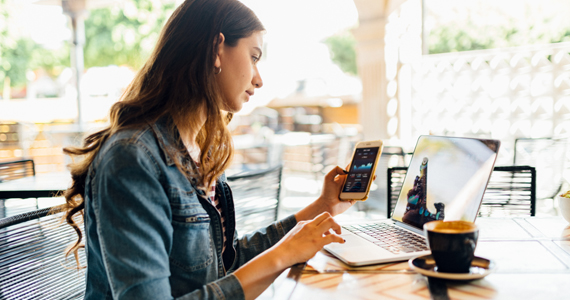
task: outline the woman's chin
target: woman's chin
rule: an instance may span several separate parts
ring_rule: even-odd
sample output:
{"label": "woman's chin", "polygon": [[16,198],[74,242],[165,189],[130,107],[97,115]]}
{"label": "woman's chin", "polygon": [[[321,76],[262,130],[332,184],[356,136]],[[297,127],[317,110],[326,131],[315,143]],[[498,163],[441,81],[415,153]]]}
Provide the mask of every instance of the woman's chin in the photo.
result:
{"label": "woman's chin", "polygon": [[237,113],[242,110],[243,105],[238,107],[228,107],[224,110],[230,113],[234,113],[233,114]]}

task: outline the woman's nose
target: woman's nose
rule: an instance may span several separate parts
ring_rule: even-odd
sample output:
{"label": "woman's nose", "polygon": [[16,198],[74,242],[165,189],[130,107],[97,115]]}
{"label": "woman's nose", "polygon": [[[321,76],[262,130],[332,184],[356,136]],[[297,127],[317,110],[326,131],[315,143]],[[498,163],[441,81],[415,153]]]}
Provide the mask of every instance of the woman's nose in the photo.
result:
{"label": "woman's nose", "polygon": [[263,82],[260,75],[256,67],[256,72],[252,80],[252,84],[257,88],[261,88],[263,86]]}

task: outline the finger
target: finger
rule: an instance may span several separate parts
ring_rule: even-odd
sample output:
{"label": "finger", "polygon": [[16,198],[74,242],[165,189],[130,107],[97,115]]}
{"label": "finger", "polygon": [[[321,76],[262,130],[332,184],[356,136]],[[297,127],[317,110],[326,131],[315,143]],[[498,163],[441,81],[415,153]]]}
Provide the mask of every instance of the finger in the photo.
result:
{"label": "finger", "polygon": [[317,227],[320,229],[324,232],[329,232],[330,229],[333,229],[337,234],[341,234],[341,227],[332,217],[330,218],[325,220]]}
{"label": "finger", "polygon": [[373,176],[373,182],[376,178],[376,175]]}
{"label": "finger", "polygon": [[328,228],[330,229],[324,232],[324,234],[325,236],[331,234],[342,234],[339,232],[335,232],[337,231],[332,230],[332,228]]}
{"label": "finger", "polygon": [[331,217],[330,213],[326,212],[324,212],[322,213],[313,219],[314,220],[310,222],[314,224],[317,226],[319,226],[322,222],[328,218],[332,218]]}
{"label": "finger", "polygon": [[333,181],[336,176],[339,175],[345,175],[345,173],[343,169],[338,166],[335,167],[335,168],[330,171],[330,172],[325,175],[325,180],[328,181]]}
{"label": "finger", "polygon": [[326,245],[334,242],[339,243],[345,243],[345,240],[341,237],[337,235],[333,234],[329,234],[323,238],[323,241],[325,244]]}

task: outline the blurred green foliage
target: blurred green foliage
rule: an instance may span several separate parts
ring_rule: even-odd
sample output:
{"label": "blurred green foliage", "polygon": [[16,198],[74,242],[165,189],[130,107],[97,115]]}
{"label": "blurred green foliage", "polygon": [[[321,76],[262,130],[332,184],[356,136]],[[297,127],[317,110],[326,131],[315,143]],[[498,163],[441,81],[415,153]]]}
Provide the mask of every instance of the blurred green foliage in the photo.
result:
{"label": "blurred green foliage", "polygon": [[6,4],[6,0],[0,0],[0,89],[3,88],[5,78],[9,76],[11,87],[21,87],[26,85],[27,81],[26,74],[33,70],[42,69],[52,76],[58,75],[64,67],[69,66],[69,49],[66,47],[56,50],[45,49],[40,45],[36,44],[31,38],[27,37],[16,36],[10,29],[10,12],[9,8]]}
{"label": "blurred green foliage", "polygon": [[84,50],[85,67],[115,65],[126,65],[136,69],[140,68],[152,51],[162,27],[174,9],[174,2],[166,3],[148,0],[129,1],[123,1],[122,7],[117,6],[92,10],[85,22],[85,32],[86,42]]}
{"label": "blurred green foliage", "polygon": [[[96,66],[121,65],[126,65],[134,69],[140,68],[152,50],[162,27],[174,9],[174,1],[168,2],[145,0],[125,0],[119,5],[90,11],[85,22],[85,36],[84,59],[85,68]],[[68,44],[57,49],[47,49],[36,43],[28,36],[19,36],[10,29],[10,6],[7,0],[0,0],[0,90],[2,90],[5,77],[10,77],[10,87],[24,87],[28,80],[26,76],[29,71],[43,69],[53,77],[58,76],[64,68],[70,66],[70,48]]]}
{"label": "blurred green foliage", "polygon": [[[527,5],[524,9],[527,19],[523,20],[512,17],[505,14],[501,15],[499,10],[493,10],[488,7],[483,6],[478,10],[474,10],[465,18],[456,18],[451,21],[434,25],[429,33],[428,42],[429,54],[487,49],[513,47],[528,45],[554,43],[570,41],[570,22],[561,22],[560,18],[544,15],[539,11],[535,11]],[[494,21],[486,20],[485,13],[493,15],[486,17]]]}
{"label": "blurred green foliage", "polygon": [[13,49],[8,47],[13,45],[12,39],[9,39],[7,24],[8,24],[8,13],[5,7],[5,0],[0,0],[0,82],[3,85],[0,85],[0,89],[2,89],[4,84],[4,80],[6,76],[7,72],[11,70],[12,66],[10,62],[7,57],[7,53],[9,49]]}
{"label": "blurred green foliage", "polygon": [[331,59],[340,67],[342,71],[353,75],[357,75],[358,69],[357,71],[356,53],[355,49],[356,43],[355,39],[351,33],[347,31],[339,34],[328,37],[324,42],[328,47],[331,54]]}
{"label": "blurred green foliage", "polygon": [[428,40],[429,54],[465,51],[498,48],[513,47],[534,44],[542,44],[564,42],[570,41],[570,29],[566,29],[560,32],[545,32],[534,35],[527,32],[532,30],[532,26],[525,30],[521,30],[516,28],[496,27],[487,26],[482,28],[474,26],[455,26],[451,25],[434,28],[430,33]]}
{"label": "blurred green foliage", "polygon": [[1,63],[4,77],[10,77],[11,86],[22,86],[27,82],[26,77],[26,70],[29,70],[32,54],[35,44],[29,39],[21,39],[15,40],[6,35],[5,38],[2,42],[2,49],[0,50],[2,54],[1,59]]}

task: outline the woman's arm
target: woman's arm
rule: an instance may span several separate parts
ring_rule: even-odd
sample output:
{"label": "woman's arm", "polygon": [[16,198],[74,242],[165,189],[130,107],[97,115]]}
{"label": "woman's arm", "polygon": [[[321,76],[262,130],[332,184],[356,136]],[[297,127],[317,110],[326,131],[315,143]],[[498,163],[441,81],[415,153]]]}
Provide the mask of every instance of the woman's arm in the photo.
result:
{"label": "woman's arm", "polygon": [[344,170],[338,166],[325,176],[322,193],[319,198],[297,213],[295,217],[298,222],[296,226],[285,235],[279,242],[244,265],[234,273],[242,285],[246,299],[253,299],[263,292],[279,275],[282,271],[294,264],[307,261],[326,245],[333,242],[344,243],[342,238],[334,234],[329,234],[331,228],[339,235],[342,230],[332,217],[345,211],[353,205],[356,201],[340,201],[339,196],[340,190],[344,182],[346,174]]}
{"label": "woman's arm", "polygon": [[325,212],[310,221],[301,221],[282,239],[275,245],[248,262],[234,273],[241,283],[245,295],[245,299],[254,299],[262,293],[279,275],[284,270],[294,264],[307,261],[326,245],[333,242],[344,243],[342,238],[334,234],[329,234],[331,229],[340,234],[340,227],[334,220],[330,214]]}
{"label": "woman's arm", "polygon": [[333,216],[342,213],[351,206],[354,202],[348,201],[340,201],[338,197],[342,185],[346,176],[344,172],[340,167],[336,167],[325,176],[324,181],[323,192],[319,198],[297,213],[274,223],[266,227],[245,235],[236,241],[235,245],[237,253],[237,257],[234,265],[230,271],[231,272],[243,265],[253,258],[274,245],[280,240],[295,226],[298,221],[311,220],[323,212],[327,212]]}

